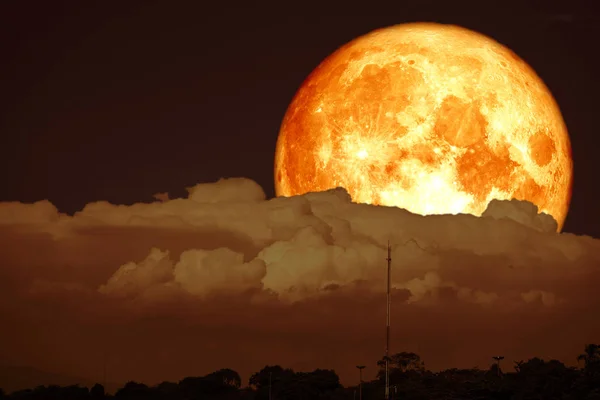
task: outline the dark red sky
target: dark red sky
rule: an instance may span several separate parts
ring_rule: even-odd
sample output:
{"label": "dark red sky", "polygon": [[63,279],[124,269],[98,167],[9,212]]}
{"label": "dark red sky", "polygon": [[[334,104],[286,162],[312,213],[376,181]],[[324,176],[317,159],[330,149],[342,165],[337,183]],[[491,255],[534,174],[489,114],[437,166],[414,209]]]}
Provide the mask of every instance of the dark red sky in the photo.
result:
{"label": "dark red sky", "polygon": [[571,135],[575,168],[574,193],[565,231],[600,237],[597,189],[598,95],[599,91],[597,42],[600,37],[600,20],[590,1],[569,1],[562,5],[541,1],[472,2],[421,0],[412,2],[320,2],[256,6],[249,2],[180,2],[176,5],[157,1],[109,3],[105,2],[4,2],[0,10],[1,90],[0,139],[1,180],[0,201],[15,200],[29,202],[47,198],[63,212],[72,213],[95,199],[127,204],[150,199],[153,193],[183,194],[184,187],[229,176],[245,176],[258,182],[271,197],[273,193],[272,167],[275,143],[281,119],[298,86],[320,61],[342,44],[373,29],[408,21],[433,21],[457,24],[482,32],[509,46],[532,66],[551,89],[562,110]]}
{"label": "dark red sky", "polygon": [[[542,1],[463,2],[443,0],[295,3],[255,6],[247,2],[114,2],[4,1],[0,7],[0,327],[0,361],[97,381],[102,377],[99,359],[108,353],[109,380],[119,383],[131,379],[154,383],[231,367],[242,373],[244,380],[267,363],[280,363],[296,369],[335,368],[344,383],[355,383],[357,362],[368,366],[367,376],[373,377],[383,346],[384,298],[382,293],[387,240],[394,244],[394,299],[392,341],[393,350],[418,352],[432,369],[489,365],[493,354],[503,354],[508,361],[537,356],[573,363],[584,345],[599,338],[599,319],[589,318],[599,306],[600,240],[539,231],[512,221],[468,216],[416,216],[397,209],[352,204],[340,191],[268,202],[253,182],[236,180],[197,187],[187,199],[126,207],[96,202],[74,218],[59,217],[49,202],[29,206],[1,202],[49,200],[63,212],[72,213],[99,199],[122,205],[150,201],[156,192],[185,197],[185,187],[241,175],[259,183],[273,197],[273,156],[279,127],[289,102],[306,76],[330,53],[350,40],[373,29],[410,21],[432,21],[457,24],[489,35],[512,49],[532,66],[555,94],[571,134],[575,168],[574,197],[564,230],[600,238],[597,183],[599,63],[600,15],[592,9],[592,1],[570,1],[561,6]],[[298,285],[312,295],[289,304],[279,298]],[[132,294],[113,277],[133,265]],[[410,237],[425,247],[405,245]]]}

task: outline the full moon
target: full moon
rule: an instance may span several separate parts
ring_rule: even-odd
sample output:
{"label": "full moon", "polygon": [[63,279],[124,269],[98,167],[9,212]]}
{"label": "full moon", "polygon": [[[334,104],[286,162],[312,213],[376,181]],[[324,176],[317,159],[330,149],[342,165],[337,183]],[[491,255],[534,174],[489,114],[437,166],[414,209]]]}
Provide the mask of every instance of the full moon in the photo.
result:
{"label": "full moon", "polygon": [[284,117],[277,142],[275,160],[275,187],[277,196],[289,196],[341,187],[346,189],[354,202],[400,207],[422,215],[467,213],[480,216],[492,199],[515,199],[531,201],[540,211],[552,215],[562,230],[570,201],[573,169],[569,136],[560,111],[550,91],[529,65],[509,49],[489,37],[457,26],[428,23],[412,23],[377,30],[351,41],[327,57],[308,77],[296,93]]}

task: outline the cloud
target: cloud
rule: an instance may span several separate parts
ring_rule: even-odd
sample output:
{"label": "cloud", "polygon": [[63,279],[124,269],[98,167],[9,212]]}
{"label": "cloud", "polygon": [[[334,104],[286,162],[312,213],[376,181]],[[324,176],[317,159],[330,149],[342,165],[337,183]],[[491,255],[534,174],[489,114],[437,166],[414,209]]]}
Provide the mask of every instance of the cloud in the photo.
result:
{"label": "cloud", "polygon": [[169,252],[153,248],[145,259],[139,263],[132,262],[122,265],[111,277],[105,285],[100,286],[99,291],[104,294],[122,297],[126,297],[138,294],[150,288],[155,285],[160,285],[172,281],[174,277],[173,268],[173,264],[169,257]]}
{"label": "cloud", "polygon": [[222,179],[215,183],[207,183],[199,184],[187,189],[189,194],[189,199],[201,203],[247,202],[256,202],[265,200],[266,196],[262,188],[254,181],[242,178],[232,178],[228,179]]}
{"label": "cloud", "polygon": [[247,263],[243,262],[244,255],[225,248],[219,248],[211,251],[203,250],[190,250],[181,254],[180,260],[174,268],[175,281],[185,290],[191,294],[198,295],[229,291],[240,292],[254,288],[261,288],[261,279],[265,276],[266,268],[263,260],[255,259]]}
{"label": "cloud", "polygon": [[162,202],[167,201],[170,199],[168,192],[163,192],[161,193],[157,193],[153,195],[153,198],[157,200]]}
{"label": "cloud", "polygon": [[346,382],[354,382],[356,361],[371,365],[369,374],[375,375],[375,362],[382,354],[387,244],[392,245],[392,342],[394,351],[417,351],[431,368],[488,366],[491,353],[521,359],[536,355],[573,361],[585,342],[597,340],[600,324],[593,316],[600,302],[597,286],[600,276],[600,239],[555,232],[556,222],[527,202],[492,202],[482,217],[459,215],[420,216],[401,209],[353,203],[343,188],[289,198],[266,199],[263,190],[254,181],[238,178],[190,187],[188,198],[159,197],[156,202],[125,206],[101,202],[90,203],[72,216],[61,214],[48,200],[31,204],[0,203],[0,325],[7,328],[0,331],[0,359],[61,373],[100,379],[99,360],[108,357],[110,381],[135,379],[151,383],[231,366],[246,376],[266,364],[281,363],[297,369],[335,368]]}
{"label": "cloud", "polygon": [[522,201],[514,199],[509,201],[500,201],[494,198],[488,205],[482,216],[500,219],[504,218],[511,219],[531,228],[539,230],[543,232],[556,232],[558,229],[558,225],[551,215],[543,213],[539,213],[538,207],[531,203],[526,201]]}
{"label": "cloud", "polygon": [[7,225],[15,224],[18,225],[24,225],[56,222],[59,218],[59,213],[56,207],[47,200],[43,200],[30,204],[25,204],[17,202],[8,202],[0,203],[0,224]]}

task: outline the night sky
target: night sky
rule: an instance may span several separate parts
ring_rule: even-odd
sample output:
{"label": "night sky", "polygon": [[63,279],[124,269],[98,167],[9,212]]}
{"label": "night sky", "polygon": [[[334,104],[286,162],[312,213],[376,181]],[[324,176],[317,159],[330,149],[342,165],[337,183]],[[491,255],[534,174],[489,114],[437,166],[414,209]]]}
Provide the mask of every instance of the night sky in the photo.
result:
{"label": "night sky", "polygon": [[292,97],[307,75],[328,55],[349,40],[375,29],[404,22],[429,21],[456,24],[481,32],[508,46],[530,64],[549,87],[560,106],[570,134],[575,168],[573,196],[564,231],[600,237],[597,185],[597,111],[600,88],[597,42],[600,38],[600,20],[590,1],[571,1],[553,5],[546,1],[469,2],[422,0],[418,1],[265,4],[218,2],[203,5],[199,2],[119,2],[118,6],[103,2],[4,2],[0,10],[0,64],[1,100],[0,123],[1,201],[32,202],[48,198],[62,212],[72,214],[89,202],[103,199],[120,205],[152,200],[153,193],[169,192],[173,198],[184,194],[187,187],[225,177],[247,176],[263,187],[269,198],[273,196],[273,158],[279,126]]}
{"label": "night sky", "polygon": [[[372,380],[384,350],[386,255],[391,242],[392,268],[391,352],[415,351],[430,369],[488,367],[494,355],[503,355],[511,368],[513,360],[542,357],[574,364],[585,344],[598,342],[600,297],[600,217],[598,189],[598,119],[600,14],[592,9],[593,1],[568,1],[561,5],[543,1],[466,2],[441,0],[306,3],[158,2],[5,1],[0,4],[0,329],[0,385],[7,389],[23,373],[4,374],[2,369],[23,366],[91,382],[121,383],[133,380],[152,384],[232,367],[246,379],[267,364],[299,369],[334,368],[344,385],[358,380],[355,365],[367,365],[366,376]],[[302,82],[322,60],[346,42],[380,27],[419,21],[450,23],[481,32],[504,44],[530,64],[554,94],[570,134],[575,169],[572,200],[564,231],[577,234],[558,234],[549,216],[530,214],[522,202],[495,202],[484,218],[468,215],[418,216],[398,208],[354,204],[344,189],[274,199],[273,165],[276,140],[285,111]]]}

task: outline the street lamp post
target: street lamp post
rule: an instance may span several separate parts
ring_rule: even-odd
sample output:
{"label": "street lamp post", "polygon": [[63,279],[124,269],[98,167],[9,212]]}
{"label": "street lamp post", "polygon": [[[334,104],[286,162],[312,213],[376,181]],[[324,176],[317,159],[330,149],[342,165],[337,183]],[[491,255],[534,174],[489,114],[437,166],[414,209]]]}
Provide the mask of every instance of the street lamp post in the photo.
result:
{"label": "street lamp post", "polygon": [[366,367],[362,365],[360,365],[355,367],[359,369],[359,400],[362,400],[362,370]]}
{"label": "street lamp post", "polygon": [[504,359],[504,356],[494,356],[493,359],[496,360],[497,368],[497,376],[500,376],[500,361]]}

